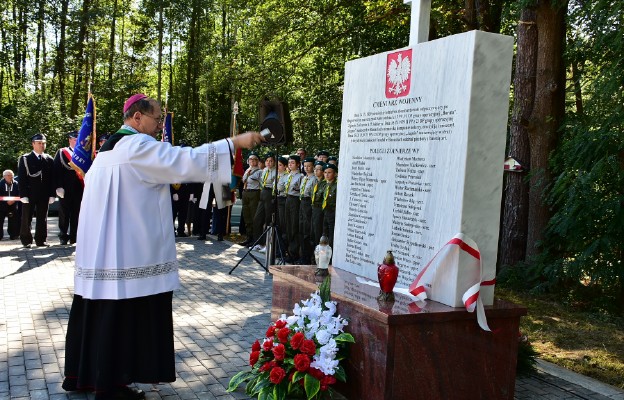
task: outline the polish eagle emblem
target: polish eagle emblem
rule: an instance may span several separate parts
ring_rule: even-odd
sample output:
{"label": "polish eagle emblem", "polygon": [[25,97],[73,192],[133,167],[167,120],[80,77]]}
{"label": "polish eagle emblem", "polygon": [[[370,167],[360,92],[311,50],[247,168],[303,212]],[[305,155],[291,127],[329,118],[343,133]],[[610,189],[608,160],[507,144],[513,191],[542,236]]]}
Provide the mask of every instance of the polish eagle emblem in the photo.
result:
{"label": "polish eagle emblem", "polygon": [[404,96],[408,94],[410,85],[411,71],[411,48],[410,50],[389,54],[387,59],[386,86],[386,97],[391,98]]}

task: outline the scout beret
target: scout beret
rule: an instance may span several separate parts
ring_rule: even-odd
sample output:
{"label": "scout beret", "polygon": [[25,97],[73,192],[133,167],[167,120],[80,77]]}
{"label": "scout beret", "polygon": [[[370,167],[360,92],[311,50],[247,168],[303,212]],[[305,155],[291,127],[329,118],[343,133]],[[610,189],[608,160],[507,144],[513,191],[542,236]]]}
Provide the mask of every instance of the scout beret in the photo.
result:
{"label": "scout beret", "polygon": [[309,162],[314,163],[315,161],[314,157],[308,157],[304,159],[304,163]]}
{"label": "scout beret", "polygon": [[338,172],[338,167],[336,165],[327,163],[324,169],[324,170],[331,169],[332,169],[336,172]]}
{"label": "scout beret", "polygon": [[319,151],[318,151],[316,155],[317,157],[321,155],[324,156],[329,156],[329,152],[325,150],[321,150]]}
{"label": "scout beret", "polygon": [[288,159],[291,160],[293,160],[297,162],[298,163],[300,163],[301,160],[299,155],[293,154],[295,155],[290,155]]}

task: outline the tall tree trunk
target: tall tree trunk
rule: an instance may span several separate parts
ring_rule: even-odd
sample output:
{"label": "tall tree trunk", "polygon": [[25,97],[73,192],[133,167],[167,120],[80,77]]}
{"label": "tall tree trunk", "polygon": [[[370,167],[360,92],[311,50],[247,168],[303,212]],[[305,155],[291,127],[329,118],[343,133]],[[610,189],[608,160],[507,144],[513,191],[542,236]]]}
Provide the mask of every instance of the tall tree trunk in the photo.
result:
{"label": "tall tree trunk", "polygon": [[581,74],[579,70],[578,63],[575,59],[572,63],[572,76],[574,88],[575,100],[576,110],[577,114],[582,115],[583,113],[583,104],[581,83]]}
{"label": "tall tree trunk", "polygon": [[34,79],[35,91],[39,90],[40,86],[40,80],[42,77],[43,64],[41,61],[41,47],[44,40],[45,35],[44,28],[44,22],[45,0],[39,0],[39,8],[37,16],[37,23],[36,46],[35,58]]}
{"label": "tall tree trunk", "polygon": [[80,95],[83,84],[83,71],[88,71],[88,67],[85,66],[84,50],[87,37],[87,27],[89,18],[88,17],[90,10],[90,0],[83,0],[78,37],[75,49],[75,65],[73,94],[71,100],[70,115],[73,116],[77,115]]}
{"label": "tall tree trunk", "polygon": [[163,31],[164,21],[163,10],[163,6],[162,1],[159,10],[158,47],[158,54],[157,77],[157,99],[162,102],[162,68],[163,46]]}
{"label": "tall tree trunk", "polygon": [[565,108],[565,67],[563,61],[565,34],[565,19],[567,8],[567,0],[555,3],[551,0],[539,0],[536,9],[538,37],[538,45],[536,71],[536,92],[535,101],[529,127],[529,140],[531,151],[531,162],[528,227],[527,248],[527,259],[539,254],[541,241],[546,227],[551,216],[551,211],[545,200],[546,193],[552,179],[551,172],[548,165],[550,155],[557,145],[558,139],[558,132],[564,116]]}
{"label": "tall tree trunk", "polygon": [[108,81],[112,89],[113,80],[114,68],[114,63],[115,59],[114,58],[116,50],[115,47],[116,23],[116,17],[118,1],[114,0],[112,13],[112,17],[110,33],[109,46],[109,58],[108,62],[109,66],[108,71]]}
{"label": "tall tree trunk", "polygon": [[503,4],[503,0],[465,0],[465,8],[464,19],[468,30],[478,29],[483,31],[496,33],[500,32]]}
{"label": "tall tree trunk", "polygon": [[66,95],[65,91],[66,73],[65,65],[66,51],[66,17],[68,10],[68,6],[69,0],[62,0],[61,5],[60,23],[59,32],[60,37],[56,53],[55,64],[56,74],[58,78],[60,110],[62,114],[66,114]]}
{"label": "tall tree trunk", "polygon": [[[526,8],[521,13],[517,34],[517,52],[515,61],[514,90],[514,100],[512,114],[508,155],[519,161],[526,171],[530,169],[530,150],[528,132],[529,121],[532,113],[535,99],[535,87],[538,38],[535,9]],[[507,172],[504,181],[504,198],[499,250],[498,266],[513,266],[525,260],[527,243],[527,236],[529,208],[529,187],[526,172]]]}

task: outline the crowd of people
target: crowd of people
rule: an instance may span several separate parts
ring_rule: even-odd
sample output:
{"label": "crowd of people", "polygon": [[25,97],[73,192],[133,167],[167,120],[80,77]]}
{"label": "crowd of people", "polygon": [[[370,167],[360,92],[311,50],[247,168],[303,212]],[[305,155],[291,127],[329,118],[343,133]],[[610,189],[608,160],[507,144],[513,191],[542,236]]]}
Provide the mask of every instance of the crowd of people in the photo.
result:
{"label": "crowd of people", "polygon": [[[10,169],[3,171],[3,178],[0,182],[0,240],[4,235],[4,220],[7,219],[7,232],[11,240],[19,239],[24,247],[31,247],[33,243],[40,247],[48,245],[47,218],[50,205],[59,199],[58,217],[59,239],[61,245],[76,244],[78,221],[84,186],[83,178],[70,165],[77,139],[78,131],[67,132],[68,145],[58,150],[53,157],[46,152],[47,140],[44,134],[38,133],[31,137],[32,151],[19,157],[17,175]],[[33,217],[35,221],[35,230],[34,237],[31,230]],[[100,145],[108,138],[104,135],[100,139]]]}
{"label": "crowd of people", "polygon": [[305,149],[300,148],[293,154],[281,157],[269,152],[262,156],[255,152],[249,153],[248,166],[242,179],[242,192],[243,214],[240,231],[246,234],[245,246],[253,246],[254,250],[265,252],[266,248],[264,243],[266,228],[274,222],[280,242],[278,248],[283,253],[276,256],[283,258],[285,262],[303,265],[314,264],[313,251],[323,235],[328,237],[330,245],[333,245],[333,236],[335,219],[338,159],[324,150],[318,151],[315,157],[308,157]]}

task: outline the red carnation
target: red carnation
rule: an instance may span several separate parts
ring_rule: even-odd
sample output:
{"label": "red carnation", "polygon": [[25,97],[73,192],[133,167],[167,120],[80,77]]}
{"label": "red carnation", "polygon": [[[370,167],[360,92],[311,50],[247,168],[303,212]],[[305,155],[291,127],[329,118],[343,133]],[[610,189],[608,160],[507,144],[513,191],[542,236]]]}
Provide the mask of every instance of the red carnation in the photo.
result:
{"label": "red carnation", "polygon": [[323,391],[327,390],[329,386],[336,383],[336,379],[332,376],[326,375],[320,381],[320,389]]}
{"label": "red carnation", "polygon": [[253,350],[251,351],[259,351],[261,350],[261,346],[258,340],[256,340],[253,344],[251,349]]}
{"label": "red carnation", "polygon": [[260,351],[252,351],[250,355],[249,361],[251,366],[253,367],[257,362],[260,356]]}
{"label": "red carnation", "polygon": [[276,327],[272,325],[267,329],[265,336],[268,338],[272,338],[274,336]]}
{"label": "red carnation", "polygon": [[284,360],[285,354],[285,348],[283,344],[279,344],[273,348],[273,353],[277,361],[281,361]]}
{"label": "red carnation", "polygon": [[280,367],[275,367],[271,370],[269,378],[270,380],[273,384],[278,384],[283,380],[286,375],[285,370]]}
{"label": "red carnation", "polygon": [[271,350],[273,347],[273,340],[271,339],[266,341],[265,341],[262,346],[265,352],[266,351],[271,351]]}
{"label": "red carnation", "polygon": [[288,328],[281,328],[277,333],[277,335],[279,342],[283,343],[287,343],[289,334],[290,334],[290,329]]}
{"label": "red carnation", "polygon": [[310,357],[305,354],[297,354],[294,358],[294,363],[296,370],[302,372],[306,372],[310,366]]}
{"label": "red carnation", "polygon": [[290,341],[291,347],[296,350],[300,348],[301,345],[305,338],[304,334],[300,332],[296,332],[292,337]]}
{"label": "red carnation", "polygon": [[325,376],[323,372],[318,369],[314,368],[309,368],[308,373],[312,376],[320,381],[324,376]]}
{"label": "red carnation", "polygon": [[277,320],[275,324],[275,327],[279,329],[284,328],[286,325],[286,321],[282,320]]}
{"label": "red carnation", "polygon": [[312,356],[314,355],[316,351],[316,347],[314,341],[312,340],[305,340],[301,343],[300,350],[301,352],[309,355]]}

